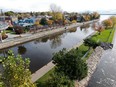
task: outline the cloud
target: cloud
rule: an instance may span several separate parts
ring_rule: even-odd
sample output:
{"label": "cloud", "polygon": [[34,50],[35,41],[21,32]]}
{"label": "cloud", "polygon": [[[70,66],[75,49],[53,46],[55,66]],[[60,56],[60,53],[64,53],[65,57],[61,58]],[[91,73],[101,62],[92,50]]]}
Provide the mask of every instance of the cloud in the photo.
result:
{"label": "cloud", "polygon": [[61,7],[64,11],[68,11],[72,12],[73,11],[78,11],[76,12],[80,11],[91,10],[89,11],[100,10],[104,10],[115,9],[115,5],[116,1],[114,0],[2,0],[2,3],[0,3],[0,8],[2,9],[13,10],[18,11],[16,10],[23,11],[47,11],[51,8],[49,8],[50,4],[54,3],[55,4],[56,4]]}

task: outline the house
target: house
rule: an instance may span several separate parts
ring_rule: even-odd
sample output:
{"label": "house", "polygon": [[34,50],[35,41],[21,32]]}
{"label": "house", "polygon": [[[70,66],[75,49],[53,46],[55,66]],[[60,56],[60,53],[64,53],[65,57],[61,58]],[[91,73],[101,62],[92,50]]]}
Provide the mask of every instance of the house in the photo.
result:
{"label": "house", "polygon": [[18,20],[13,23],[15,25],[24,26],[22,27],[30,26],[34,25],[34,24],[36,20],[34,17],[30,17],[32,18],[26,18]]}
{"label": "house", "polygon": [[77,16],[77,22],[84,22],[85,20],[83,15],[79,16]]}
{"label": "house", "polygon": [[12,22],[11,17],[7,16],[0,16],[0,21],[7,23],[9,26],[10,27],[14,26],[12,24]]}

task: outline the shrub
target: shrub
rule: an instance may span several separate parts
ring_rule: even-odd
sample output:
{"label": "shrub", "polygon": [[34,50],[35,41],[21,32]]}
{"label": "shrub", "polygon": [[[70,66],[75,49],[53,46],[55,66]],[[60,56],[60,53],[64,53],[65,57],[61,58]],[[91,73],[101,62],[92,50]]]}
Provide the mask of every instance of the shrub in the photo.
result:
{"label": "shrub", "polygon": [[14,30],[16,34],[20,34],[24,33],[24,27],[18,26],[14,26]]}
{"label": "shrub", "polygon": [[7,36],[9,35],[6,35],[5,29],[1,34],[2,34],[2,38],[3,40],[9,37]]}
{"label": "shrub", "polygon": [[76,20],[72,20],[72,23],[77,23],[77,21]]}
{"label": "shrub", "polygon": [[72,81],[66,76],[62,73],[59,73],[56,72],[52,73],[50,77],[46,83],[47,85],[47,87],[74,87],[74,82]]}
{"label": "shrub", "polygon": [[88,38],[84,40],[84,45],[87,46],[94,48],[95,48],[100,45],[100,42],[96,42],[90,38]]}
{"label": "shrub", "polygon": [[69,77],[69,78],[73,80],[76,79],[80,80],[86,76],[87,75],[88,67],[87,69],[87,64],[84,62],[86,61],[84,61],[77,55],[77,51],[74,49],[73,49],[68,52],[67,53],[66,49],[64,49],[60,51],[53,56],[53,63],[57,66],[56,70],[58,71],[56,72],[62,72],[60,71],[64,72],[65,75]]}

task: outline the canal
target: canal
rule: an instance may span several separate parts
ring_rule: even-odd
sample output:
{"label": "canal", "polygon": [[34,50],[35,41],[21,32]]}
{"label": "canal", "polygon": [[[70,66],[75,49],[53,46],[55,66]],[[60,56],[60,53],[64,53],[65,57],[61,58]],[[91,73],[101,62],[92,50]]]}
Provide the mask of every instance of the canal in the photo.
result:
{"label": "canal", "polygon": [[[62,49],[64,48],[68,49],[77,44],[82,40],[88,36],[95,31],[94,30],[92,27],[92,25],[91,23],[89,27],[89,25],[85,28],[79,27],[73,28],[68,31],[66,31],[55,34],[41,38],[37,39],[33,41],[22,44],[9,48],[1,50],[0,51],[0,56],[7,56],[7,54],[8,50],[12,49],[15,55],[19,54],[22,55],[23,58],[29,58],[31,62],[30,65],[30,69],[32,73],[33,73],[39,69],[41,68],[52,60],[53,54],[53,53],[57,52]],[[101,17],[100,21],[106,18],[108,16],[101,16]]]}
{"label": "canal", "polygon": [[64,48],[68,49],[75,45],[85,38],[86,37],[90,35],[90,34],[94,32],[94,31],[91,27],[91,25],[89,26],[89,25],[85,27],[87,28],[83,28],[83,29],[79,27],[70,29],[69,31],[66,31],[55,34],[48,36],[38,39],[37,39],[33,41],[22,44],[9,48],[2,50],[0,50],[0,56],[7,56],[7,54],[8,50],[12,49],[15,55],[20,54],[21,54],[23,58],[30,58],[31,63],[30,64],[30,69],[32,73],[33,73],[51,61],[53,56],[53,53],[57,52],[62,49]]}

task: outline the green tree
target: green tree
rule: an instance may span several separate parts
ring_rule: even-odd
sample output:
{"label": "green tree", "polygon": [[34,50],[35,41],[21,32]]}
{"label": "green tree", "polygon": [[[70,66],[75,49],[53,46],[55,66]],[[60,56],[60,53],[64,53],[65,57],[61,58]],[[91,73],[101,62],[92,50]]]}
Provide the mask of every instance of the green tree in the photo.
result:
{"label": "green tree", "polygon": [[47,21],[46,18],[42,18],[40,21],[40,24],[43,25],[47,25]]}
{"label": "green tree", "polygon": [[15,13],[12,11],[8,11],[4,13],[6,14],[4,15],[9,16],[13,16]]}
{"label": "green tree", "polygon": [[53,73],[52,73],[50,77],[47,81],[47,83],[46,81],[47,87],[74,87],[74,82],[72,81],[66,76],[62,73],[59,73],[55,72]]}
{"label": "green tree", "polygon": [[59,73],[60,71],[64,72],[65,75],[69,77],[69,78],[73,80],[73,79],[77,79],[80,80],[86,76],[87,74],[88,68],[87,67],[87,63],[86,65],[85,61],[82,60],[79,56],[78,54],[77,56],[77,49],[73,49],[67,52],[66,49],[64,49],[60,51],[53,56],[53,63],[58,67],[56,69]]}
{"label": "green tree", "polygon": [[3,64],[3,71],[4,71],[2,75],[2,81],[4,82],[5,86],[6,87],[34,87],[36,86],[32,83],[30,75],[31,75],[31,73],[28,68],[29,68],[29,63],[30,63],[29,59],[25,58],[26,59],[21,59],[23,58],[19,55],[15,56],[12,51],[9,51],[8,53],[8,57],[6,58],[2,64]]}

